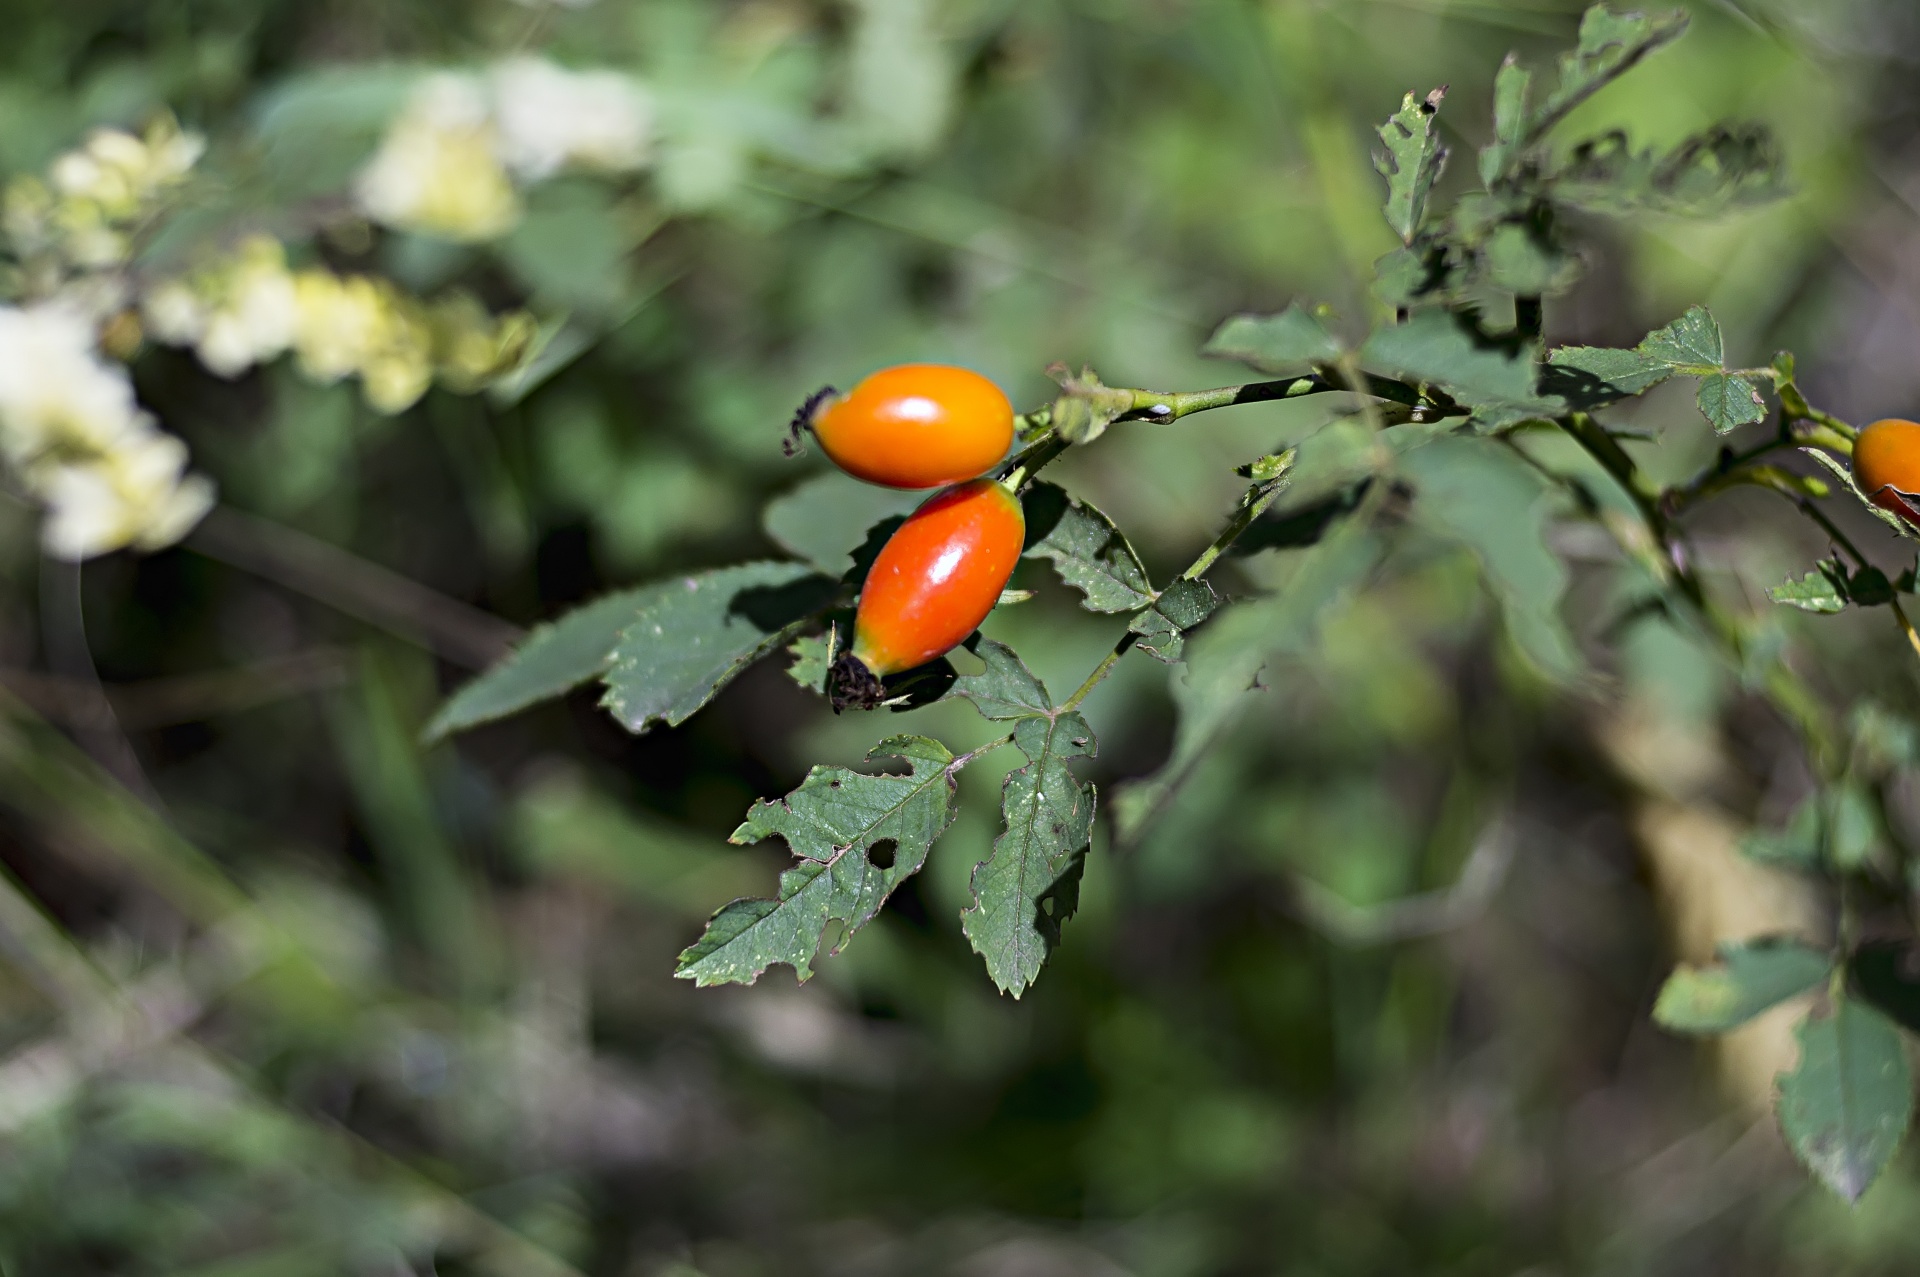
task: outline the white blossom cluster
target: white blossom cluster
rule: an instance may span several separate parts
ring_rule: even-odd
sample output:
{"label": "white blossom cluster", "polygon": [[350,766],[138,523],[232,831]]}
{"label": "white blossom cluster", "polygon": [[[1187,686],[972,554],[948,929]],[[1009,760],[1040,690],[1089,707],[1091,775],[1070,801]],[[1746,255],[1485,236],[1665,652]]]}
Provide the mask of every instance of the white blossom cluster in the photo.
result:
{"label": "white blossom cluster", "polygon": [[190,275],[160,282],[147,291],[141,303],[146,334],[163,343],[192,347],[206,368],[228,379],[291,350],[303,374],[323,384],[358,376],[367,402],[379,412],[397,413],[419,400],[436,378],[455,390],[472,391],[515,363],[527,350],[535,324],[524,312],[495,317],[469,295],[456,294],[429,304],[409,296],[385,279],[363,275],[339,275],[320,267],[290,270],[283,244],[268,235],[255,235]]}
{"label": "white blossom cluster", "polygon": [[638,170],[648,162],[654,117],[649,97],[633,78],[611,71],[572,71],[543,59],[524,57],[503,61],[485,74],[439,73],[423,80],[354,184],[359,208],[375,222],[463,241],[483,241],[505,234],[521,217],[518,189],[570,168],[610,173]]}
{"label": "white blossom cluster", "polygon": [[57,302],[27,307],[0,306],[0,455],[24,490],[46,508],[41,540],[50,556],[77,561],[127,546],[154,550],[179,540],[212,507],[213,484],[202,476],[186,474],[187,448],[138,407],[125,369],[99,356],[92,319]]}

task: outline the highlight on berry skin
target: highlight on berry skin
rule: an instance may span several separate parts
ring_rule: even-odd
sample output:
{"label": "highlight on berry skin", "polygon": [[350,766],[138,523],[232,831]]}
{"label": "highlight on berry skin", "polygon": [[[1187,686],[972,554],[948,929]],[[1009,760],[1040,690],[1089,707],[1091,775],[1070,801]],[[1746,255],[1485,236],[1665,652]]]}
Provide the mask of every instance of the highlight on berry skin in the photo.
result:
{"label": "highlight on berry skin", "polygon": [[1910,523],[1920,527],[1920,423],[1901,419],[1886,419],[1872,423],[1861,430],[1854,445],[1852,467],[1856,484],[1869,500]]}
{"label": "highlight on berry skin", "polygon": [[786,451],[793,454],[804,430],[812,432],[831,461],[852,476],[877,485],[903,489],[935,488],[981,476],[1005,457],[1014,439],[1015,415],[1009,398],[990,380],[968,369],[939,364],[904,364],[874,372],[844,395],[827,388],[808,399],[794,418]]}
{"label": "highlight on berry skin", "polygon": [[991,612],[1018,561],[1024,543],[1024,516],[1018,497],[998,482],[981,478],[945,489],[925,501],[891,536],[870,569],[858,603],[852,643],[830,671],[829,689],[835,708],[871,708],[886,699],[882,678],[934,661],[967,639]]}

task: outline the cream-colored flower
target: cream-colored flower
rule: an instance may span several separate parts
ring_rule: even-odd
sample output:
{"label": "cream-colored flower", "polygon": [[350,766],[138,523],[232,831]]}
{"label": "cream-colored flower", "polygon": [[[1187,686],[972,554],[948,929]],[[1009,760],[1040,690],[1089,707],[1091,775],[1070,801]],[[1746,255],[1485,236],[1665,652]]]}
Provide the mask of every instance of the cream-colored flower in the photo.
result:
{"label": "cream-colored flower", "polygon": [[48,554],[61,559],[82,560],[128,546],[150,550],[170,545],[185,535],[214,505],[214,488],[206,477],[185,474],[188,452],[181,440],[153,429],[98,457],[54,464],[36,475],[30,484],[47,508],[41,539]]}
{"label": "cream-colored flower", "polygon": [[141,314],[147,330],[157,341],[172,345],[187,345],[198,341],[207,324],[208,306],[185,280],[174,279],[160,282],[149,289],[141,299]]}
{"label": "cream-colored flower", "polygon": [[306,270],[295,276],[295,311],[294,348],[303,372],[318,381],[332,382],[359,370],[380,343],[386,321],[381,293],[371,280],[357,276],[343,279],[323,270]]}
{"label": "cream-colored flower", "polygon": [[229,258],[195,274],[189,280],[166,280],[149,289],[141,305],[147,328],[159,340],[178,345],[194,345],[202,364],[218,375],[231,378],[286,351],[293,343],[299,309],[294,278],[287,268],[283,246],[269,235],[255,235],[245,240]]}
{"label": "cream-colored flower", "polygon": [[461,241],[493,239],[511,228],[520,216],[520,204],[496,151],[497,133],[479,84],[470,77],[442,73],[425,79],[387,132],[380,148],[355,181],[355,198],[371,219],[393,227],[422,231]]}
{"label": "cream-colored flower", "polygon": [[582,72],[569,70],[541,58],[515,58],[499,64],[492,72],[494,108],[499,128],[499,153],[509,168],[525,180],[538,181],[571,164],[615,173],[640,167],[648,157],[652,126],[652,108],[648,97],[632,79],[611,71]]}
{"label": "cream-colored flower", "polygon": [[0,454],[20,468],[53,454],[104,452],[149,428],[149,420],[138,407],[125,369],[101,359],[96,351],[94,325],[82,312],[55,304],[28,308],[0,307]]}

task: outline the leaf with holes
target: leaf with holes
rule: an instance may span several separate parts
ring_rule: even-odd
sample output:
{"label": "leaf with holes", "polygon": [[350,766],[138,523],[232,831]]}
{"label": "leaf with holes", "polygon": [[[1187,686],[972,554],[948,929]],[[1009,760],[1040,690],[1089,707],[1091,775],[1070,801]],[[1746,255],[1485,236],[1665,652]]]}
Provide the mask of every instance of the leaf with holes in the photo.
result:
{"label": "leaf with holes", "polygon": [[1551,175],[1555,202],[1600,213],[1626,214],[1645,209],[1672,215],[1709,216],[1734,208],[1778,199],[1786,193],[1783,160],[1773,134],[1762,125],[1719,125],[1685,140],[1663,155],[1650,150],[1635,151],[1626,135],[1618,130],[1576,144],[1566,163]]}
{"label": "leaf with holes", "polygon": [[1831,614],[1843,611],[1849,602],[1845,569],[1836,561],[1823,561],[1804,577],[1790,579],[1781,585],[1768,588],[1767,594],[1772,601],[1811,612]]}
{"label": "leaf with holes", "polygon": [[1792,939],[1773,937],[1720,946],[1718,964],[1704,967],[1680,966],[1662,986],[1653,1013],[1655,1021],[1671,1031],[1689,1034],[1715,1034],[1728,1032],[1781,1002],[1818,986],[1833,970],[1830,955]]}
{"label": "leaf with holes", "polygon": [[787,963],[806,981],[829,922],[838,922],[844,939],[875,916],[889,895],[923,864],[932,845],[953,820],[953,755],[936,740],[904,735],[883,741],[869,753],[868,760],[895,755],[911,764],[909,775],[870,775],[838,767],[815,766],[801,786],[781,801],[756,801],[730,841],[751,844],[773,835],[783,838],[799,862],[782,874],[777,899],[737,899],[714,914],[701,938],[680,955],[676,975],[703,985],[754,982],[771,964]]}
{"label": "leaf with holes", "polygon": [[1171,664],[1179,661],[1183,654],[1187,632],[1207,619],[1222,603],[1207,581],[1182,578],[1172,583],[1161,595],[1152,607],[1131,618],[1128,631],[1140,636],[1135,645],[1159,661]]}
{"label": "leaf with holes", "polygon": [[1132,611],[1152,604],[1154,595],[1145,570],[1127,539],[1103,513],[1050,483],[1037,482],[1022,495],[1028,542],[1025,554],[1049,559],[1062,580],[1082,593],[1086,610],[1103,613]]}
{"label": "leaf with holes", "polygon": [[1004,783],[1002,801],[1005,828],[987,859],[974,867],[971,882],[974,903],[962,913],[963,929],[998,988],[1017,997],[1035,980],[1050,951],[1059,943],[1061,927],[1077,908],[1079,883],[1091,837],[1096,797],[1093,787],[1079,782],[1068,767],[1068,760],[1096,753],[1092,730],[1080,713],[1069,711],[1052,718],[1023,718],[1014,727],[1014,744],[1028,757],[1028,764],[1010,773]]}
{"label": "leaf with holes", "polygon": [[990,720],[1004,720],[1051,713],[1052,705],[1046,689],[1011,649],[992,640],[981,638],[972,649],[986,667],[980,674],[958,676],[953,686],[953,694],[971,701],[983,716]]}
{"label": "leaf with holes", "polygon": [[1561,56],[1559,84],[1529,119],[1526,141],[1536,141],[1588,97],[1628,71],[1646,55],[1684,34],[1689,20],[1684,12],[1649,15],[1640,13],[1616,13],[1599,3],[1585,11],[1580,27],[1577,48]]}
{"label": "leaf with holes", "polygon": [[1342,351],[1341,345],[1315,314],[1297,304],[1275,315],[1235,315],[1222,324],[1202,349],[1203,354],[1234,359],[1267,373],[1276,374],[1291,372],[1338,359]]}
{"label": "leaf with holes", "polygon": [[1781,1128],[1796,1155],[1819,1180],[1849,1203],[1856,1203],[1890,1162],[1906,1132],[1912,1114],[1912,1078],[1900,1035],[1893,1022],[1861,1001],[1837,997],[1829,1015],[1804,1020],[1797,1031],[1801,1057],[1794,1070],[1780,1076],[1777,1112]]}
{"label": "leaf with holes", "polygon": [[607,687],[602,703],[631,732],[642,733],[656,722],[677,726],[710,701],[741,669],[792,638],[800,626],[831,603],[839,593],[839,583],[800,564],[761,561],[675,579],[654,590],[621,634],[605,679]]}
{"label": "leaf with holes", "polygon": [[536,627],[510,656],[461,688],[437,713],[423,734],[428,741],[508,715],[542,701],[559,697],[607,671],[621,633],[654,598],[677,587],[677,582],[617,592],[580,607],[553,622]]}
{"label": "leaf with holes", "polygon": [[1388,196],[1383,209],[1389,224],[1405,243],[1410,244],[1424,218],[1426,206],[1434,185],[1443,170],[1448,153],[1438,134],[1435,117],[1447,90],[1444,85],[1418,100],[1413,92],[1406,93],[1401,109],[1379,127],[1378,134],[1386,149],[1374,155],[1375,168],[1388,182]]}

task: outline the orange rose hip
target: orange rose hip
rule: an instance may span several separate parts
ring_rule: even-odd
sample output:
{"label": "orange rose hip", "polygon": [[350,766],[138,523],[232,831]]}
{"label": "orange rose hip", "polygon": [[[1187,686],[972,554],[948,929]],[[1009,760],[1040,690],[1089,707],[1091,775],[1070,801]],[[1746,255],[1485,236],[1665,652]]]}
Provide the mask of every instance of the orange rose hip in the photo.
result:
{"label": "orange rose hip", "polygon": [[936,364],[907,364],[872,373],[846,395],[815,397],[795,419],[795,434],[803,427],[811,430],[832,462],[855,477],[882,486],[907,489],[930,488],[978,477],[1004,457],[1014,437],[1014,413],[1009,399],[993,382],[967,369]]}
{"label": "orange rose hip", "polygon": [[857,608],[852,646],[833,666],[829,689],[836,708],[870,708],[884,699],[881,677],[933,661],[966,639],[993,609],[1022,552],[1025,520],[1018,498],[998,482],[980,479],[945,489],[927,500],[897,529],[877,556],[865,580]]}
{"label": "orange rose hip", "polygon": [[1854,478],[1861,491],[1873,502],[1911,523],[1920,524],[1920,424],[1903,419],[1888,419],[1875,422],[1861,430],[1855,442],[1852,460]]}

